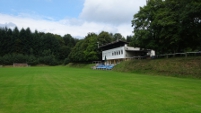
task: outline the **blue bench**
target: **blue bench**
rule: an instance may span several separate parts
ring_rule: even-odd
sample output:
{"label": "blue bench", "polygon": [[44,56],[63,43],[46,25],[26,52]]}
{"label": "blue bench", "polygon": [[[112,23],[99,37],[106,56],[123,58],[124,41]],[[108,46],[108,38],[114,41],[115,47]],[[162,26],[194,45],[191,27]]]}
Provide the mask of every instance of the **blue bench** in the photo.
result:
{"label": "blue bench", "polygon": [[96,65],[96,69],[106,70],[110,70],[115,66],[113,65],[105,65],[101,64],[97,66]]}

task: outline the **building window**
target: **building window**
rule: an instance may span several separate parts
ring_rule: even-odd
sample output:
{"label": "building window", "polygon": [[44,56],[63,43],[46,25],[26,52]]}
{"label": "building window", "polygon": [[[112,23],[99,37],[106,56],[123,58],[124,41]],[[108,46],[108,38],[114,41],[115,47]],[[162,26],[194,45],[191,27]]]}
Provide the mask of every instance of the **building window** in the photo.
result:
{"label": "building window", "polygon": [[121,54],[123,54],[123,50],[121,50]]}

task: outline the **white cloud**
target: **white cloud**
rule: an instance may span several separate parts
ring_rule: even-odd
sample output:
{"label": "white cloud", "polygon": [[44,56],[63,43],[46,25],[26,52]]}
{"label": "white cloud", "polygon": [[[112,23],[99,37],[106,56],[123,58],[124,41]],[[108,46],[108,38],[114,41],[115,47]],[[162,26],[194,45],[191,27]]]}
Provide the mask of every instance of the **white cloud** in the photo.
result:
{"label": "white cloud", "polygon": [[85,0],[84,7],[80,15],[81,18],[86,20],[89,21],[101,22],[105,22],[113,24],[117,24],[126,23],[130,22],[132,19],[134,14],[139,10],[139,6],[144,6],[146,2],[146,0]]}
{"label": "white cloud", "polygon": [[[83,38],[90,32],[99,33],[102,31],[106,31],[114,33],[118,32],[121,33],[126,36],[128,32],[132,33],[131,29],[127,30],[126,30],[127,28],[125,27],[130,27],[124,25],[116,26],[109,24],[103,23],[89,22],[77,19],[65,19],[58,21],[53,21],[49,20],[32,18],[28,17],[15,16],[3,14],[0,14],[0,19],[1,17],[0,24],[1,26],[5,26],[14,28],[14,25],[18,27],[20,29],[29,27],[32,31],[37,30],[43,32],[50,32],[56,34],[62,35],[62,36],[68,33],[75,37]],[[12,25],[11,27],[11,23],[12,21]],[[124,32],[125,30],[127,32]],[[122,30],[123,32],[121,32]]]}
{"label": "white cloud", "polygon": [[52,33],[61,35],[70,34],[74,37],[80,38],[84,38],[89,32],[100,33],[101,31],[105,31],[113,33],[120,33],[124,36],[131,35],[132,33],[133,28],[131,26],[131,21],[134,14],[139,10],[139,6],[143,6],[145,4],[145,0],[140,1],[134,0],[85,0],[84,7],[80,15],[80,18],[67,18],[56,21],[53,18],[47,17],[42,16],[35,13],[25,14],[27,13],[19,13],[19,15],[15,16],[14,15],[2,14],[0,12],[0,26],[7,26],[12,24],[8,24],[11,23],[13,24],[11,25],[15,25],[20,29],[29,27],[32,31],[37,30],[43,32],[50,32]]}
{"label": "white cloud", "polygon": [[49,32],[61,35],[64,35],[68,33],[75,37],[78,37],[83,38],[90,32],[98,33],[103,30],[107,30],[111,31],[112,30],[111,25],[101,24],[93,22],[86,22],[81,20],[73,19],[66,19],[58,21],[54,21],[42,19],[34,19],[29,17],[27,18],[19,16],[15,16],[3,14],[0,14],[0,19],[1,17],[0,24],[1,26],[5,25],[5,26],[9,27],[10,24],[7,23],[11,22],[15,25],[20,29],[29,27],[32,31],[36,30],[44,32]]}
{"label": "white cloud", "polygon": [[0,27],[5,27],[5,26],[9,28],[15,28],[16,26],[14,23],[10,22],[9,23],[1,24],[0,23]]}

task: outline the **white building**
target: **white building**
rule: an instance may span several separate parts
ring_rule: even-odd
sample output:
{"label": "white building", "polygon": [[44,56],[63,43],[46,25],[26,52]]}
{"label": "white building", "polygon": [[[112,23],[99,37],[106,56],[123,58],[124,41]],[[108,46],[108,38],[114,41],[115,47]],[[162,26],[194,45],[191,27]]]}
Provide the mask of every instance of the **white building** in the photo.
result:
{"label": "white building", "polygon": [[151,56],[155,55],[155,52],[152,50],[142,50],[139,48],[131,47],[127,46],[128,43],[124,41],[119,40],[99,47],[102,51],[102,60],[106,62],[106,64],[117,64],[119,62],[133,58],[142,58],[147,57],[147,55]]}

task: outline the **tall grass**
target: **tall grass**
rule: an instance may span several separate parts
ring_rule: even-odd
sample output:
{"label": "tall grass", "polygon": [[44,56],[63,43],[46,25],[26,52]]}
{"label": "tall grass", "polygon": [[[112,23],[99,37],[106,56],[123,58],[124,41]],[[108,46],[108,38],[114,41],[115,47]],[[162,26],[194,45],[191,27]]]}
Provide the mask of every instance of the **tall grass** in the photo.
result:
{"label": "tall grass", "polygon": [[0,113],[81,113],[152,113],[197,113],[201,111],[201,80],[168,77],[160,76],[151,76],[142,74],[122,73],[111,71],[105,71],[82,68],[58,67],[29,67],[25,68],[0,68]]}
{"label": "tall grass", "polygon": [[126,61],[121,63],[114,68],[115,71],[126,72],[136,72],[152,74],[159,74],[173,76],[186,77],[197,78],[201,78],[201,57],[189,57],[187,58],[176,58],[162,59],[158,59],[150,60],[152,59],[146,60],[136,60]]}

